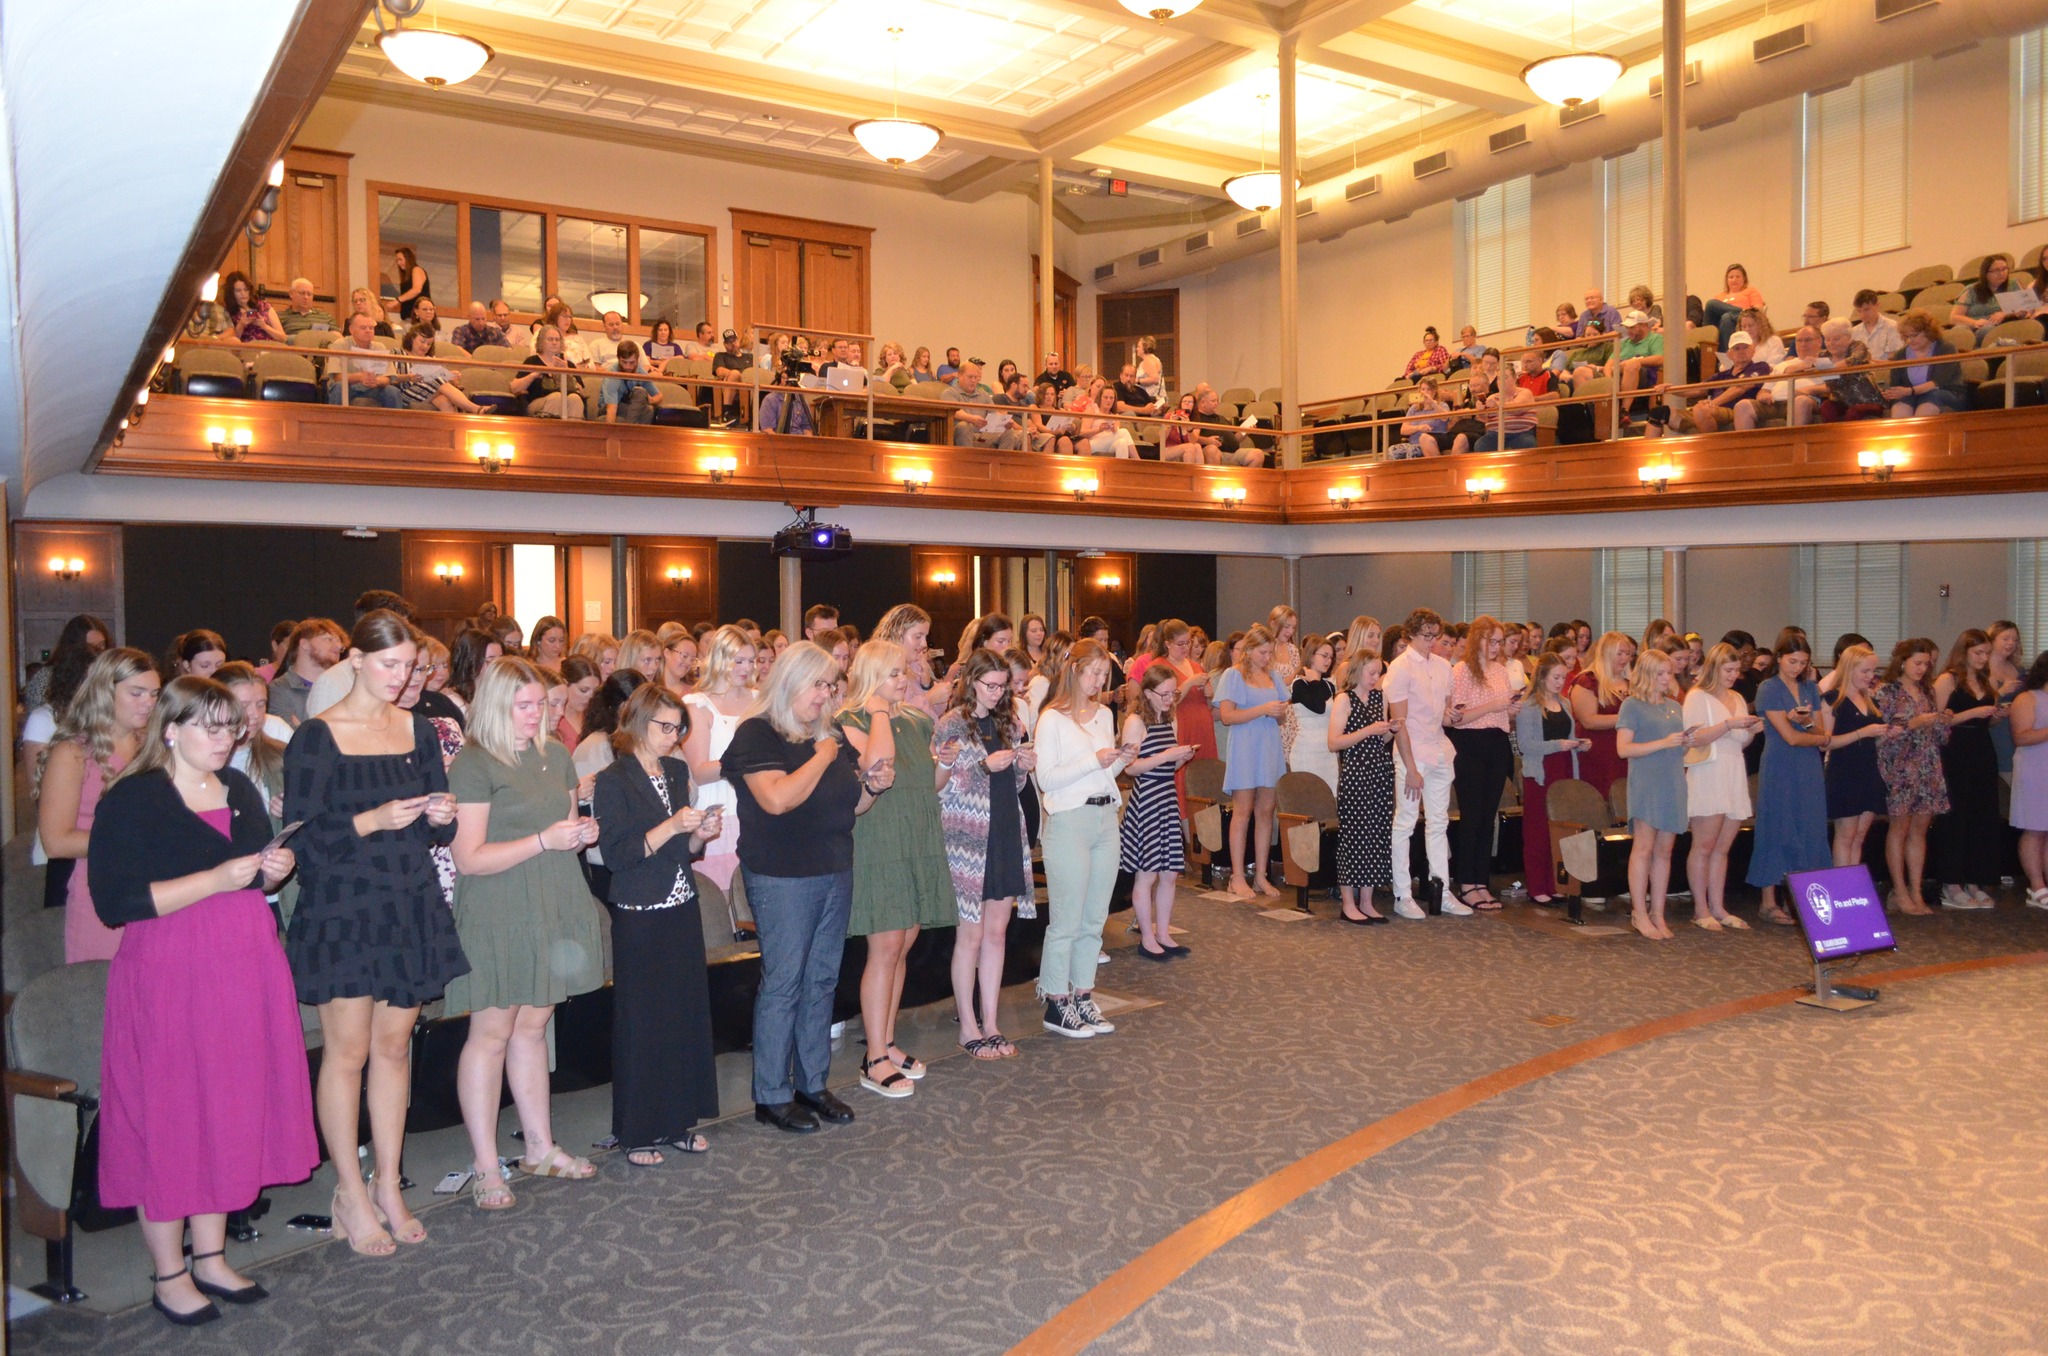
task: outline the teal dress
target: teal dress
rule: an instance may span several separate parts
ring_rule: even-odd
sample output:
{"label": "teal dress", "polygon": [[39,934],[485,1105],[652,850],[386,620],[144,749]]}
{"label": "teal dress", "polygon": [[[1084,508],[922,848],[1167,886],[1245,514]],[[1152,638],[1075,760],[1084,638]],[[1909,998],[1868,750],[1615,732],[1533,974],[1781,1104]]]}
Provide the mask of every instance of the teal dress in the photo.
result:
{"label": "teal dress", "polygon": [[1817,713],[1819,706],[1817,686],[1810,680],[1800,681],[1797,700],[1784,681],[1774,676],[1760,686],[1755,704],[1756,713],[1765,717],[1764,744],[1755,810],[1754,842],[1746,883],[1760,888],[1780,886],[1786,873],[1826,868],[1833,863],[1827,831],[1825,773],[1821,751],[1816,747],[1795,747],[1786,743],[1769,717],[1771,711],[1789,712],[1801,703]]}
{"label": "teal dress", "polygon": [[[890,719],[895,745],[895,780],[854,823],[853,894],[848,935],[861,936],[916,927],[949,927],[958,921],[955,891],[945,846],[939,798],[935,786],[936,764],[932,746],[933,722],[925,713],[904,705]],[[871,719],[865,711],[842,714],[840,724],[867,733]]]}
{"label": "teal dress", "polygon": [[[1674,746],[1628,759],[1627,808],[1630,821],[1641,820],[1660,832],[1684,833],[1689,827],[1683,747]],[[1615,728],[1629,731],[1635,743],[1652,743],[1678,733],[1683,727],[1682,707],[1674,701],[1647,702],[1630,696],[1621,703]]]}

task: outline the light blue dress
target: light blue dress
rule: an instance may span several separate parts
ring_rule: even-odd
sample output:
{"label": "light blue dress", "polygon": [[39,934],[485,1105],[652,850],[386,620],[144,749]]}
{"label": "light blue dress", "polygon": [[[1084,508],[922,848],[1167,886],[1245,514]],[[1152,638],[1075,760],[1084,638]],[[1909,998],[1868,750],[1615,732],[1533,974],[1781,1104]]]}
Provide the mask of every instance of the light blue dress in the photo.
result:
{"label": "light blue dress", "polygon": [[1822,755],[1817,747],[1793,747],[1785,742],[1767,716],[1770,711],[1790,712],[1799,703],[1817,711],[1819,703],[1816,685],[1810,680],[1801,680],[1797,702],[1783,680],[1773,676],[1761,685],[1753,709],[1765,718],[1764,747],[1755,806],[1754,844],[1746,883],[1758,887],[1782,885],[1786,873],[1829,867],[1832,859],[1826,820],[1825,774]]}
{"label": "light blue dress", "polygon": [[[1279,721],[1268,715],[1230,726],[1223,791],[1274,787],[1287,770]],[[1268,676],[1274,687],[1269,691],[1251,688],[1237,668],[1225,669],[1216,687],[1217,703],[1228,701],[1243,709],[1270,701],[1287,701],[1289,691],[1271,672]]]}
{"label": "light blue dress", "polygon": [[[1683,833],[1689,826],[1683,747],[1675,746],[1627,759],[1627,812],[1631,821],[1641,820],[1660,832]],[[1651,743],[1679,732],[1683,727],[1682,709],[1675,701],[1646,702],[1630,696],[1621,703],[1615,728],[1628,730],[1636,744]]]}

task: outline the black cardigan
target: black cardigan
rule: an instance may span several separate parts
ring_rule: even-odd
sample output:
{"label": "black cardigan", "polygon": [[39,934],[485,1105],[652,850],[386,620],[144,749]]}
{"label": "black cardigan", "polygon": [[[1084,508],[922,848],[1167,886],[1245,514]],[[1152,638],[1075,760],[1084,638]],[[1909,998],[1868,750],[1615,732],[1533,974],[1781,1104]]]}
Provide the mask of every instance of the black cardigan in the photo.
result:
{"label": "black cardigan", "polygon": [[[609,902],[624,907],[648,907],[665,902],[672,890],[678,869],[689,873],[693,859],[688,833],[671,836],[653,855],[646,850],[645,835],[669,816],[636,756],[624,754],[599,773],[594,784],[592,813],[600,825],[600,852],[610,873]],[[671,805],[679,809],[690,802],[689,768],[680,760],[672,757],[661,760]]]}
{"label": "black cardigan", "polygon": [[[113,784],[98,803],[87,852],[91,900],[102,923],[111,928],[160,916],[151,891],[153,884],[209,870],[231,859],[259,853],[274,834],[262,793],[241,773],[225,767],[217,774],[226,788],[231,817],[231,836],[226,838],[187,807],[164,770],[124,777]],[[260,888],[260,878],[248,888]]]}

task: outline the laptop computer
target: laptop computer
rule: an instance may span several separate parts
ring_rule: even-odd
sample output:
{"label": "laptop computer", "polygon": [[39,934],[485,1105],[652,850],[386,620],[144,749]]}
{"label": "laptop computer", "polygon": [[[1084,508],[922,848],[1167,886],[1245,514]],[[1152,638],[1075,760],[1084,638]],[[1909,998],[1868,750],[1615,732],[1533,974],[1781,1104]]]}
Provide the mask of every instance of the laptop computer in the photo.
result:
{"label": "laptop computer", "polygon": [[825,378],[825,389],[841,392],[857,392],[865,390],[867,385],[867,374],[863,369],[847,364],[837,364],[830,369]]}

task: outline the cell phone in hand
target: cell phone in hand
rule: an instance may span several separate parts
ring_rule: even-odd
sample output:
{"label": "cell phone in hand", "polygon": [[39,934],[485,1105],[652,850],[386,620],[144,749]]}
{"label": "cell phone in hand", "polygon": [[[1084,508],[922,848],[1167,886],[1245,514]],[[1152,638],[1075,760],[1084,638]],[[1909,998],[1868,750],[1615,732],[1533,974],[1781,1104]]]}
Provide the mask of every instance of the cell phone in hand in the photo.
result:
{"label": "cell phone in hand", "polygon": [[287,825],[270,840],[265,845],[260,851],[259,855],[281,847],[303,827],[304,821],[296,821]]}

